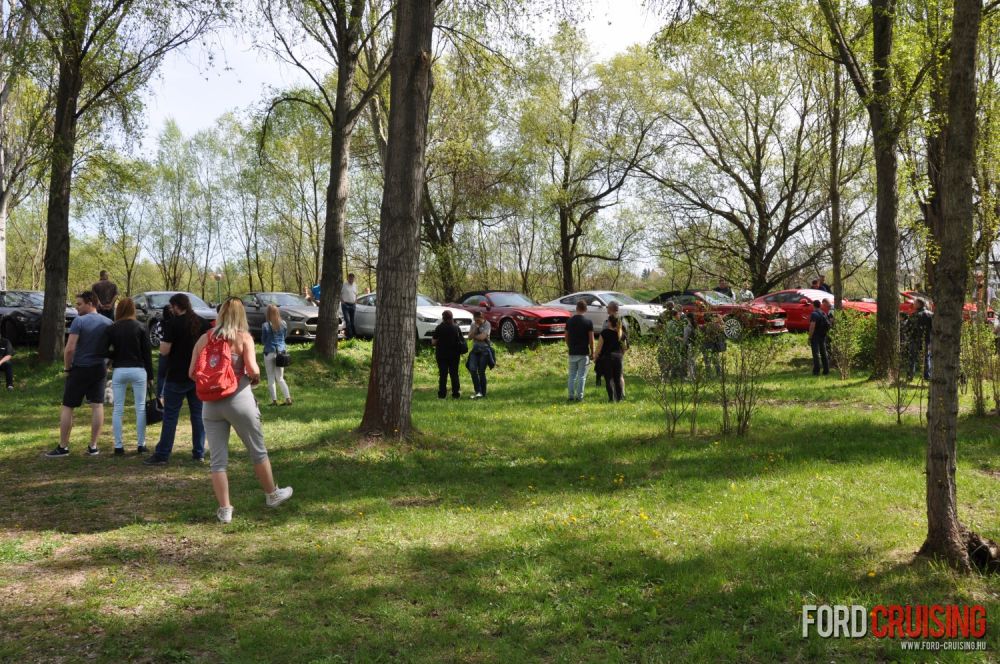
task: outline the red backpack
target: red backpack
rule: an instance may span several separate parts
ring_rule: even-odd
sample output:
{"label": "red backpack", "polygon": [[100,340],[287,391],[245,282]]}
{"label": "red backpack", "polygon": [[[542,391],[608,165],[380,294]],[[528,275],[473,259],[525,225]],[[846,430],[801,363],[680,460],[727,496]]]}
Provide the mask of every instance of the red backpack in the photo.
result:
{"label": "red backpack", "polygon": [[209,332],[207,344],[200,353],[195,364],[194,379],[198,398],[203,401],[215,401],[231,396],[237,391],[238,381],[233,368],[230,343],[224,338]]}

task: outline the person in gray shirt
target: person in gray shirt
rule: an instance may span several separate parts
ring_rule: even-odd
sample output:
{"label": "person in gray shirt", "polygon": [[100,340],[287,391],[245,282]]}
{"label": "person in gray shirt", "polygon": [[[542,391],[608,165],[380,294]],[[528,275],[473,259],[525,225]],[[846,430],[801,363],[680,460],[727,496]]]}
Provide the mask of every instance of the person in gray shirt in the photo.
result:
{"label": "person in gray shirt", "polygon": [[487,386],[486,369],[490,365],[492,357],[492,349],[490,345],[491,325],[484,317],[482,311],[475,311],[474,316],[474,322],[470,329],[469,337],[473,340],[473,345],[467,361],[467,367],[470,372],[474,388],[474,393],[471,398],[476,399],[485,397],[487,393]]}
{"label": "person in gray shirt", "polygon": [[74,410],[81,405],[85,397],[91,408],[91,439],[87,454],[92,456],[98,454],[97,442],[103,425],[103,405],[106,377],[106,358],[108,347],[107,331],[112,321],[97,312],[99,298],[91,291],[86,291],[76,296],[76,308],[79,315],[71,324],[64,354],[64,370],[67,374],[60,417],[60,441],[57,447],[45,455],[50,458],[59,458],[69,455],[68,445],[73,423]]}

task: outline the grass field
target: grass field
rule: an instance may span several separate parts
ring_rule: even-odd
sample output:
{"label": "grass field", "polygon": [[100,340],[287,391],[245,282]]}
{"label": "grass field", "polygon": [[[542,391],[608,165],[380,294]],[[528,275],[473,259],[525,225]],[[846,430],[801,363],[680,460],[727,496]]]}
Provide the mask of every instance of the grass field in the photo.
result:
{"label": "grass field", "polygon": [[[231,526],[218,525],[206,467],[189,462],[190,434],[183,414],[174,456],[168,468],[145,468],[135,456],[112,457],[109,410],[99,458],[82,455],[89,431],[81,408],[68,460],[41,458],[55,444],[62,379],[55,369],[33,369],[22,354],[16,392],[0,394],[0,625],[0,660],[22,662],[597,662],[998,661],[1000,650],[1000,578],[958,574],[912,556],[924,537],[924,434],[914,413],[899,427],[876,387],[860,378],[847,381],[809,376],[801,336],[780,353],[749,437],[719,438],[717,409],[703,408],[702,436],[667,439],[651,391],[627,374],[627,401],[611,406],[590,378],[587,402],[565,403],[565,360],[560,346],[500,353],[487,401],[438,401],[432,355],[419,355],[413,413],[420,434],[404,447],[359,440],[352,434],[362,410],[369,343],[349,341],[335,364],[317,363],[306,348],[295,349],[289,374],[295,405],[264,409],[265,431],[277,481],[295,488],[293,500],[276,510],[266,508],[241,444],[233,438],[230,472],[235,516]],[[988,653],[910,653],[890,640],[801,638],[802,604],[981,603],[988,607]],[[1000,417],[962,418],[958,475],[961,519],[983,534],[1000,540]],[[463,369],[465,395],[472,386]]]}

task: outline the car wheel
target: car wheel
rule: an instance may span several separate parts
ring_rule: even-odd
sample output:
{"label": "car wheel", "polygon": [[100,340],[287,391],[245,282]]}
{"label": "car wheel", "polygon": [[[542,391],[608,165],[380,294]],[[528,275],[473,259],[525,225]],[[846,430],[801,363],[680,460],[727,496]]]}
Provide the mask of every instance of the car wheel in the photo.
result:
{"label": "car wheel", "polygon": [[159,319],[152,319],[148,325],[148,334],[150,343],[153,348],[159,348],[162,338],[162,321]]}
{"label": "car wheel", "polygon": [[510,343],[516,340],[518,335],[517,327],[513,320],[509,319],[505,319],[501,322],[500,329],[501,337],[504,342]]}
{"label": "car wheel", "polygon": [[3,323],[3,336],[13,344],[19,344],[21,340],[20,340],[16,323],[12,320],[5,320]]}
{"label": "car wheel", "polygon": [[732,341],[738,341],[744,336],[744,327],[742,322],[738,318],[730,316],[725,318],[723,321],[723,327],[726,338]]}

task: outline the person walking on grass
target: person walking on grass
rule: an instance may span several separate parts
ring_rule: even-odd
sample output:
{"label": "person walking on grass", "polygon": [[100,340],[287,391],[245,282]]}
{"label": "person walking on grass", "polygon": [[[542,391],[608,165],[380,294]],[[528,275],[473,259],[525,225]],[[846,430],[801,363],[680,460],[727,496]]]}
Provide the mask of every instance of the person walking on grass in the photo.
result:
{"label": "person walking on grass", "polygon": [[144,326],[137,321],[134,301],[127,297],[118,301],[115,313],[115,322],[107,329],[108,345],[108,356],[112,363],[113,413],[114,454],[118,456],[124,455],[123,430],[123,419],[127,388],[131,386],[135,410],[137,455],[145,453],[145,437],[146,417],[145,404],[147,389],[151,389],[154,378],[151,355],[151,345]]}
{"label": "person walking on grass", "polygon": [[432,334],[432,344],[435,350],[435,357],[438,368],[439,379],[438,398],[445,399],[447,395],[447,383],[450,375],[452,390],[452,397],[456,399],[460,398],[459,362],[461,355],[466,352],[466,346],[461,329],[453,322],[453,313],[447,309],[442,312],[442,321],[437,325]]}
{"label": "person walking on grass", "polygon": [[12,342],[1,335],[4,326],[0,325],[0,368],[4,373],[6,384],[6,388],[9,392],[14,390],[13,370],[12,359],[15,352]]}
{"label": "person walking on grass", "polygon": [[583,400],[589,364],[594,357],[594,326],[592,321],[585,316],[588,304],[581,298],[575,305],[576,312],[567,322],[565,336],[568,352],[568,402],[578,402]]}
{"label": "person walking on grass", "polygon": [[196,393],[194,384],[188,376],[188,368],[196,342],[210,327],[209,323],[193,312],[189,297],[183,293],[176,293],[168,300],[173,316],[164,324],[160,352],[161,356],[167,356],[167,366],[163,391],[164,409],[160,437],[154,452],[144,463],[153,466],[167,464],[172,451],[181,408],[186,398],[188,403],[192,433],[192,458],[197,462],[204,461],[205,433],[202,421],[202,403]]}
{"label": "person walking on grass", "polygon": [[291,405],[292,401],[288,385],[284,377],[284,367],[277,366],[277,357],[279,352],[287,352],[286,337],[287,323],[281,319],[280,312],[277,306],[273,304],[269,304],[266,311],[266,320],[262,326],[261,336],[268,383],[268,390],[271,406],[278,405],[276,385],[281,387],[285,405]]}
{"label": "person walking on grass", "polygon": [[623,398],[623,357],[626,349],[623,345],[624,335],[620,319],[615,315],[609,315],[607,327],[601,331],[599,338],[596,352],[597,362],[600,366],[600,372],[604,376],[609,402],[620,402]]}
{"label": "person walking on grass", "polygon": [[706,313],[702,336],[702,348],[703,362],[706,372],[714,370],[716,378],[722,376],[721,356],[726,350],[726,338],[722,323],[718,315],[713,313]]}
{"label": "person walking on grass", "polygon": [[487,384],[486,369],[491,363],[493,350],[490,345],[491,324],[484,317],[482,311],[475,311],[474,316],[474,322],[470,330],[470,337],[473,341],[473,345],[467,361],[467,367],[470,372],[474,389],[474,393],[471,398],[476,399],[484,398],[487,393]]}
{"label": "person walking on grass", "polygon": [[118,288],[116,284],[110,280],[107,270],[101,270],[99,276],[99,280],[92,285],[91,290],[98,298],[97,308],[99,313],[114,321],[115,303],[119,294]]}
{"label": "person walking on grass", "polygon": [[341,294],[341,308],[345,326],[345,339],[351,339],[355,337],[355,316],[357,296],[357,288],[355,282],[355,274],[350,272],[347,276],[347,281],[343,284]]}
{"label": "person walking on grass", "polygon": [[265,502],[268,507],[276,507],[289,499],[293,493],[292,487],[279,488],[275,482],[264,439],[260,414],[252,389],[261,381],[253,339],[250,334],[244,306],[238,298],[229,298],[220,308],[215,328],[202,335],[197,341],[186,366],[189,380],[200,388],[203,377],[198,375],[199,358],[210,342],[223,341],[222,347],[230,352],[230,356],[222,361],[230,362],[233,373],[238,381],[232,394],[219,399],[204,402],[203,417],[210,454],[210,466],[212,487],[218,503],[217,518],[223,525],[232,521],[233,509],[230,499],[227,469],[230,428],[234,429],[249,453],[257,479],[265,495]]}
{"label": "person walking on grass", "polygon": [[59,458],[67,456],[70,436],[72,430],[74,410],[86,399],[91,408],[91,438],[87,453],[92,456],[100,453],[97,444],[102,428],[104,415],[103,405],[106,381],[107,328],[111,325],[111,321],[97,312],[98,298],[92,291],[85,291],[76,297],[76,308],[79,315],[71,324],[64,352],[64,370],[66,377],[60,417],[60,440],[56,448],[45,455],[50,458]]}
{"label": "person walking on grass", "polygon": [[923,376],[925,380],[930,380],[931,360],[931,349],[930,345],[933,314],[927,307],[925,301],[921,298],[915,298],[915,309],[907,324],[908,348],[907,376],[910,381],[922,365]]}
{"label": "person walking on grass", "polygon": [[829,375],[829,368],[827,348],[827,337],[830,327],[829,317],[823,312],[820,300],[813,300],[813,310],[811,314],[808,334],[813,358],[813,375],[819,375],[821,366],[823,375]]}

